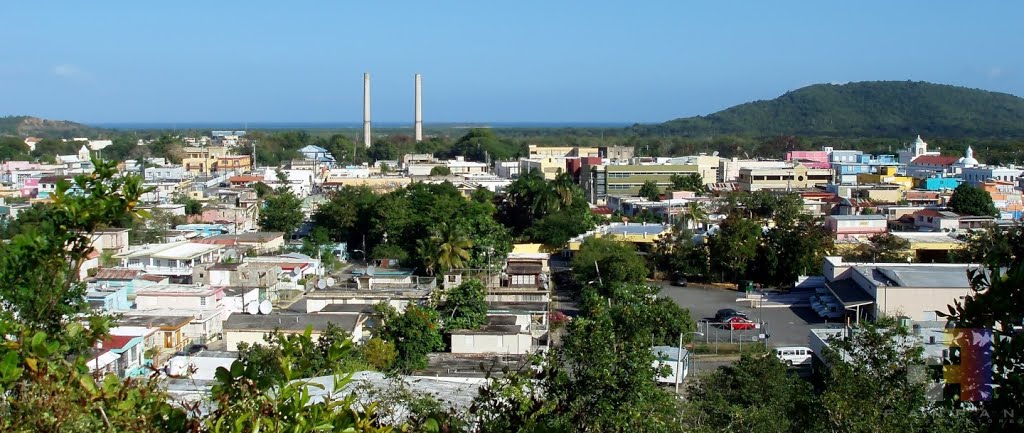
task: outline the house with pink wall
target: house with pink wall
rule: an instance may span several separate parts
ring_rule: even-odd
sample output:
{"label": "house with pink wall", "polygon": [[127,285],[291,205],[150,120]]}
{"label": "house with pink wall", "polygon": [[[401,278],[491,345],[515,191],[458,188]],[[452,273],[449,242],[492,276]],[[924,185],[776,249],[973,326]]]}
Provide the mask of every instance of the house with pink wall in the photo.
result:
{"label": "house with pink wall", "polygon": [[825,151],[787,151],[785,155],[785,160],[788,161],[798,162],[810,168],[826,169],[831,168],[830,157],[829,152]]}
{"label": "house with pink wall", "polygon": [[888,230],[888,221],[886,215],[830,215],[825,218],[824,225],[832,234],[834,238],[838,240],[861,237],[865,238],[875,234],[886,233]]}

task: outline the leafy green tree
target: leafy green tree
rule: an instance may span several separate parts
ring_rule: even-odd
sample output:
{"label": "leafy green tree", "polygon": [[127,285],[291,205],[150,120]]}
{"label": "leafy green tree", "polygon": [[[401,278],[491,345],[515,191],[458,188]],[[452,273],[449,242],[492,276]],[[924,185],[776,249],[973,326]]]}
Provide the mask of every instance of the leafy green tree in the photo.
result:
{"label": "leafy green tree", "polygon": [[648,275],[648,270],[644,261],[636,252],[635,248],[631,244],[603,238],[592,238],[585,239],[571,263],[572,272],[576,280],[581,283],[588,284],[592,282],[601,284],[603,295],[612,286],[621,283],[642,283]]}
{"label": "leafy green tree", "polygon": [[202,203],[195,199],[187,195],[183,194],[180,194],[174,198],[173,202],[177,204],[185,204],[185,211],[186,215],[198,215],[202,213]]}
{"label": "leafy green tree", "polygon": [[897,326],[894,319],[883,318],[876,322],[861,322],[858,329],[847,338],[830,340],[830,347],[824,354],[829,367],[824,380],[824,391],[820,394],[821,412],[830,415],[818,419],[824,431],[865,432],[898,431],[945,432],[972,431],[962,413],[949,412],[926,399],[926,375],[923,370],[924,363],[922,346],[914,343],[909,329]]}
{"label": "leafy green tree", "polygon": [[1024,228],[1019,224],[1005,230],[994,226],[981,229],[975,229],[960,233],[957,237],[961,242],[960,247],[951,253],[954,262],[961,263],[980,263],[990,266],[1006,266],[1009,260],[1019,257],[1024,257]]}
{"label": "leafy green tree", "polygon": [[962,215],[985,216],[990,216],[999,217],[999,211],[995,206],[991,196],[988,192],[965,183],[961,183],[954,191],[948,203],[949,208],[955,212]]}
{"label": "leafy green tree", "polygon": [[538,242],[552,247],[559,248],[564,247],[570,239],[593,228],[594,224],[592,218],[582,218],[576,213],[568,211],[559,211],[547,215],[538,221],[526,231],[526,235],[531,239]]}
{"label": "leafy green tree", "polygon": [[754,264],[755,273],[762,283],[777,286],[787,286],[794,283],[799,276],[810,275],[819,269],[825,256],[833,250],[834,244],[832,236],[822,225],[820,221],[807,215],[800,214],[795,221],[786,221],[771,228],[763,235]]}
{"label": "leafy green tree", "polygon": [[440,323],[438,312],[431,308],[415,305],[409,305],[402,314],[391,312],[386,313],[381,337],[385,340],[393,343],[397,352],[393,368],[402,372],[408,372],[426,367],[428,362],[427,355],[432,352],[444,350],[445,346],[441,332],[442,327]]}
{"label": "leafy green tree", "polygon": [[450,170],[449,167],[443,165],[439,165],[431,168],[429,176],[433,177],[435,176],[439,177],[452,175]]}
{"label": "leafy green tree", "polygon": [[489,160],[507,160],[524,155],[524,147],[506,139],[499,138],[491,128],[473,128],[455,142],[448,151],[440,152],[440,156],[451,158],[458,156],[463,156],[468,160],[472,161],[485,162]]}
{"label": "leafy green tree", "polygon": [[850,253],[844,256],[844,260],[859,262],[874,262],[889,263],[906,261],[910,245],[909,241],[905,239],[890,233],[882,233],[873,235],[868,238],[869,243],[860,245]]}
{"label": "leafy green tree", "polygon": [[302,211],[302,201],[286,187],[281,187],[272,195],[265,197],[259,220],[261,230],[266,231],[278,231],[283,232],[288,236],[295,232],[304,219]]}
{"label": "leafy green tree", "polygon": [[[0,250],[0,297],[4,310],[13,314],[30,329],[55,335],[80,313],[86,311],[85,286],[79,280],[79,268],[92,252],[92,243],[87,234],[111,221],[133,212],[144,190],[141,178],[134,176],[118,176],[114,163],[94,160],[95,170],[92,174],[75,176],[73,182],[61,181],[52,195],[53,205],[39,209],[37,224],[26,227]],[[77,191],[71,193],[72,185]]]}
{"label": "leafy green tree", "polygon": [[698,195],[702,195],[706,193],[707,189],[702,176],[698,173],[691,173],[686,175],[674,174],[669,178],[672,183],[672,190],[677,191],[692,191]]}
{"label": "leafy green tree", "polygon": [[21,160],[28,160],[30,151],[29,148],[24,141],[17,137],[0,137],[0,161]]}
{"label": "leafy green tree", "polygon": [[722,281],[728,276],[735,281],[745,275],[750,264],[756,256],[763,229],[761,225],[756,221],[737,216],[733,214],[726,218],[720,225],[718,231],[708,238],[708,249],[712,266],[712,272],[717,274]]}
{"label": "leafy green tree", "polygon": [[710,272],[707,247],[705,243],[696,241],[693,232],[677,225],[673,227],[671,231],[657,240],[651,257],[656,269],[668,273],[671,278],[676,279],[681,277],[698,278],[703,278],[708,276]]}
{"label": "leafy green tree", "polygon": [[723,367],[689,386],[689,402],[683,409],[685,422],[693,432],[814,432],[818,421],[817,403],[811,384],[788,372],[788,368],[776,357],[761,353],[746,353],[733,365]]}
{"label": "leafy green tree", "polygon": [[382,339],[378,337],[373,337],[360,347],[361,357],[372,366],[379,371],[386,371],[390,370],[395,361],[397,354],[394,343]]}
{"label": "leafy green tree", "polygon": [[320,205],[311,218],[315,226],[325,228],[332,239],[336,241],[345,241],[352,245],[361,245],[361,237],[369,231],[370,220],[370,214],[380,196],[367,187],[344,186],[340,190],[330,193],[328,201]]}
{"label": "leafy green tree", "polygon": [[[1024,395],[1024,380],[1019,373],[1020,365],[1024,364],[1024,339],[1020,338],[1023,321],[1019,306],[1024,302],[1024,255],[1020,254],[1024,229],[1019,224],[1006,232],[993,231],[989,234],[1001,245],[983,252],[983,268],[969,272],[972,289],[968,295],[948,307],[948,311],[939,313],[959,328],[965,329],[986,330],[991,333],[992,344],[991,363],[978,364],[975,368],[991,368],[992,384],[959,384],[960,391],[968,394],[985,392],[989,393],[989,400],[963,403],[974,408],[971,412],[978,423],[987,427],[988,431],[1015,432],[1024,421],[1024,415],[1020,411],[1019,397]],[[962,377],[985,377],[976,370],[962,373]]]}
{"label": "leafy green tree", "polygon": [[258,198],[264,198],[274,190],[270,186],[263,182],[257,182],[253,185],[253,189],[256,193]]}
{"label": "leafy green tree", "polygon": [[650,321],[638,326],[639,322],[616,323],[611,314],[604,310],[597,310],[589,317],[578,317],[569,324],[561,346],[553,349],[547,360],[548,365],[541,383],[545,398],[553,402],[554,408],[540,419],[538,431],[649,432],[684,431],[678,405],[673,396],[659,389],[655,383],[654,355],[651,350]]}
{"label": "leafy green tree", "polygon": [[483,283],[478,280],[473,279],[465,281],[461,284],[445,291],[444,298],[439,310],[446,329],[450,331],[460,329],[475,329],[487,323],[487,316],[486,289]]}
{"label": "leafy green tree", "polygon": [[446,272],[455,269],[463,268],[466,262],[470,257],[470,249],[473,245],[472,240],[456,227],[447,223],[442,223],[438,225],[436,233],[433,236],[436,247],[436,260],[439,267]]}
{"label": "leafy green tree", "polygon": [[[240,343],[238,349],[238,359],[256,371],[257,386],[266,387],[283,379],[289,375],[293,377],[308,378],[334,374],[335,371],[352,371],[364,368],[366,364],[353,348],[350,334],[333,324],[329,324],[316,340],[311,338],[312,327],[302,334],[284,334],[278,331],[266,334],[263,343],[254,344]],[[280,358],[287,360],[287,364],[279,362]]]}
{"label": "leafy green tree", "polygon": [[641,186],[638,195],[651,201],[659,201],[660,196],[661,192],[656,182],[650,180],[646,180]]}

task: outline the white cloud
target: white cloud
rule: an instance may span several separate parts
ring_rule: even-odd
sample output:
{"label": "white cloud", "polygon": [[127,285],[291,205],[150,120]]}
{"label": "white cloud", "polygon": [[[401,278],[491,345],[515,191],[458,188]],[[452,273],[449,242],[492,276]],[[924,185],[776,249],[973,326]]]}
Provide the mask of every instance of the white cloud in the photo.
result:
{"label": "white cloud", "polygon": [[82,75],[82,71],[74,65],[66,64],[62,64],[54,67],[53,72],[55,76],[66,78],[73,78],[78,77]]}

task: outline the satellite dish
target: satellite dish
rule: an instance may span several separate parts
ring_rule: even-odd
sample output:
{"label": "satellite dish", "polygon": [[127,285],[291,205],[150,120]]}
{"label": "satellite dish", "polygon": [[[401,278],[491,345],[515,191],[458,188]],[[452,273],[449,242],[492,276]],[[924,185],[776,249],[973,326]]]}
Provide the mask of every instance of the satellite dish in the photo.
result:
{"label": "satellite dish", "polygon": [[329,286],[333,286],[335,283],[335,279],[332,277],[328,277],[326,280],[326,285]]}
{"label": "satellite dish", "polygon": [[263,300],[259,305],[258,309],[260,314],[270,314],[272,310],[272,305],[270,301],[268,300]]}
{"label": "satellite dish", "polygon": [[245,307],[245,312],[250,315],[255,315],[259,313],[259,303],[257,302],[249,302]]}
{"label": "satellite dish", "polygon": [[327,283],[325,280],[321,279],[316,283],[316,287],[319,289],[324,289],[327,287]]}

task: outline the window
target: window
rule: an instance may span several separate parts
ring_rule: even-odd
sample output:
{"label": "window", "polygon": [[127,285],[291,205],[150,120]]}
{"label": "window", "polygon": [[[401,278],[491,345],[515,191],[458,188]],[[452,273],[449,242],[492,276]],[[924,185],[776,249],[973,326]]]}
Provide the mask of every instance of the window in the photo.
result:
{"label": "window", "polygon": [[511,285],[536,285],[536,275],[511,275]]}
{"label": "window", "polygon": [[207,297],[203,296],[205,297],[200,297],[200,306],[206,306],[207,304]]}

